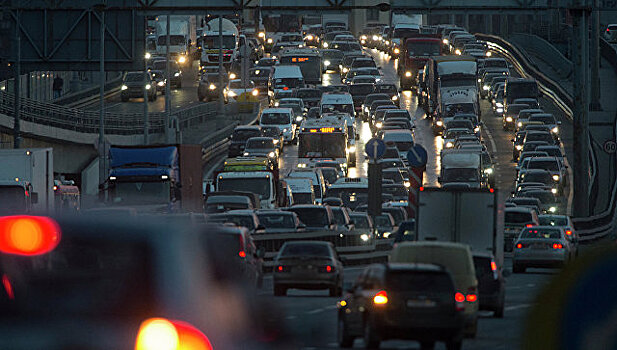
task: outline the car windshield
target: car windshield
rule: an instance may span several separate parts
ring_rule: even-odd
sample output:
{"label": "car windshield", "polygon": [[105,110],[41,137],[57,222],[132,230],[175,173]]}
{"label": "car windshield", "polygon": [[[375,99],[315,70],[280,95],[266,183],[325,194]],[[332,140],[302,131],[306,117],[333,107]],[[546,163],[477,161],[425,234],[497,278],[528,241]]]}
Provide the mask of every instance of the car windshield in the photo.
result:
{"label": "car windshield", "polygon": [[314,204],[314,199],[312,194],[308,192],[292,192],[292,197],[294,205],[295,204]]}
{"label": "car windshield", "polygon": [[267,138],[269,139],[250,139],[247,141],[246,148],[249,149],[272,149],[275,147],[271,138]]}
{"label": "car windshield", "polygon": [[284,245],[280,254],[280,257],[295,257],[304,256],[327,257],[331,257],[331,252],[327,245],[323,244],[297,243],[289,243]]}
{"label": "car windshield", "polygon": [[402,184],[400,185],[391,185],[383,186],[382,188],[382,192],[384,193],[393,195],[396,198],[401,198],[401,197],[405,198],[409,195],[407,190]]}
{"label": "car windshield", "polygon": [[444,182],[474,182],[478,181],[479,177],[478,170],[474,168],[457,168],[455,169],[446,169],[442,177]]}
{"label": "car windshield", "polygon": [[352,215],[350,218],[355,227],[361,229],[366,229],[370,228],[370,226],[369,221],[367,217],[363,215]]}
{"label": "car windshield", "polygon": [[322,53],[324,59],[342,59],[344,55],[340,50],[326,50]]}
{"label": "car windshield", "polygon": [[280,134],[280,129],[277,127],[270,127],[262,126],[262,133],[264,136],[271,137],[275,139],[279,138]]}
{"label": "car windshield", "polygon": [[528,173],[524,174],[523,181],[521,182],[535,182],[547,184],[550,184],[552,180],[552,176],[550,173],[546,172],[530,172],[532,173]]}
{"label": "car windshield", "polygon": [[235,130],[231,138],[235,141],[245,141],[252,137],[256,137],[260,136],[260,130],[254,129],[256,130]]}
{"label": "car windshield", "polygon": [[522,224],[527,223],[532,221],[532,214],[528,212],[511,212],[506,211],[504,217],[504,222],[507,224]]}
{"label": "car windshield", "polygon": [[539,219],[539,224],[545,226],[566,226],[568,225],[568,221],[566,216],[540,216]]}
{"label": "car windshield", "polygon": [[141,82],[145,80],[144,77],[144,73],[128,73],[125,77],[125,81],[128,82]]}
{"label": "car windshield", "polygon": [[528,165],[528,169],[542,169],[550,171],[559,171],[559,166],[557,162],[558,161],[552,160],[539,160],[531,159]]}
{"label": "car windshield", "polygon": [[287,113],[279,113],[270,112],[266,113],[263,113],[261,117],[261,123],[263,124],[286,125],[291,123],[291,116]]}
{"label": "car windshield", "polygon": [[269,179],[265,178],[218,178],[218,191],[234,191],[251,192],[257,194],[261,198],[265,199],[270,197],[271,184]]}
{"label": "car windshield", "polygon": [[539,199],[542,204],[550,204],[555,203],[555,196],[549,191],[527,191],[523,194],[527,197],[530,197]]}
{"label": "car windshield", "polygon": [[336,225],[344,225],[347,223],[345,219],[345,216],[342,209],[340,208],[334,208],[332,209],[333,213],[333,220]]}
{"label": "car windshield", "polygon": [[169,203],[171,191],[169,181],[137,182],[131,182],[117,181],[113,190],[113,202],[117,204],[126,205],[161,204],[165,204]]}
{"label": "car windshield", "polygon": [[530,239],[560,239],[561,237],[560,231],[557,229],[537,228],[533,228],[525,229],[521,234],[521,238]]}
{"label": "car windshield", "polygon": [[528,119],[531,121],[539,121],[543,123],[544,124],[552,125],[556,124],[556,121],[554,116],[550,115],[533,115]]}
{"label": "car windshield", "polygon": [[375,216],[374,220],[377,227],[384,228],[392,228],[392,224],[389,217],[385,215],[378,215],[380,216]]}
{"label": "car windshield", "polygon": [[376,67],[376,65],[374,61],[370,59],[357,59],[353,61],[352,66],[353,68],[364,67]]}
{"label": "car windshield", "polygon": [[295,212],[298,216],[301,222],[303,222],[306,226],[311,227],[325,227],[330,224],[327,211],[325,208],[321,208],[317,207],[313,208],[291,208],[291,211]]}
{"label": "car windshield", "polygon": [[322,93],[320,90],[316,89],[314,90],[298,90],[296,93],[296,97],[301,98],[320,98],[322,94]]}
{"label": "car windshield", "polygon": [[286,215],[279,213],[258,213],[257,215],[260,222],[266,229],[275,229],[284,228],[295,229],[296,227],[293,215]]}
{"label": "car windshield", "polygon": [[250,230],[255,230],[255,223],[253,217],[248,215],[223,214],[219,214],[208,218],[208,221],[215,222],[228,223],[232,223],[237,226],[245,227]]}
{"label": "car windshield", "polygon": [[338,171],[334,168],[324,167],[320,169],[322,169],[322,173],[327,182],[331,184],[335,182],[338,178]]}

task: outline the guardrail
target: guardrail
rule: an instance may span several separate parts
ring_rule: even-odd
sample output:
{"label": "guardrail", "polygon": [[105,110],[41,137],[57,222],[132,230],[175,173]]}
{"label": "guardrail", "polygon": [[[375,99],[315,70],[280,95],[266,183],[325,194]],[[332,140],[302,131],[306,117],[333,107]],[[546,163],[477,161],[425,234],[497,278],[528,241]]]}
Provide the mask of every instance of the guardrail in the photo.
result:
{"label": "guardrail", "polygon": [[[100,89],[98,85],[77,92],[71,93],[64,95],[57,99],[53,100],[53,104],[75,107],[85,102],[94,101],[98,101]],[[122,81],[122,74],[120,76],[105,83],[104,89],[105,91],[105,95],[119,91]]]}
{"label": "guardrail", "polygon": [[[529,60],[526,55],[519,50],[514,46],[503,39],[493,35],[480,34],[478,33],[476,37],[487,42],[491,49],[500,53],[506,57],[512,62],[521,76],[536,78],[539,84],[540,90],[558,106],[571,121],[573,118],[573,112],[574,102],[571,96],[557,83],[553,81],[535,67]],[[580,241],[586,243],[607,237],[615,231],[614,220],[615,204],[615,200],[617,196],[617,183],[613,187],[611,200],[608,209],[597,215],[572,219],[574,225]],[[593,173],[594,182],[597,174],[595,156],[590,140],[589,139]],[[615,63],[616,71],[617,73],[617,63]]]}

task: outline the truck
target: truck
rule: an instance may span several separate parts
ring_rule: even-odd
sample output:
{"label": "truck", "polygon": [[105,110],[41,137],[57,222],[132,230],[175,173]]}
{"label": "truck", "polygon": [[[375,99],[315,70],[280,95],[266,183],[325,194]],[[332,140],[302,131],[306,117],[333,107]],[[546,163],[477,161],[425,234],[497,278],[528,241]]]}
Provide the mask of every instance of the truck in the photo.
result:
{"label": "truck", "polygon": [[344,13],[323,13],[321,19],[322,27],[325,31],[329,27],[344,27],[349,30],[349,15]]}
{"label": "truck", "polygon": [[414,37],[409,37],[405,39],[404,43],[400,48],[400,53],[399,64],[397,68],[400,79],[400,86],[404,89],[410,89],[416,82],[418,73],[424,66],[430,57],[443,55],[444,51],[440,37],[434,34],[419,34]]}
{"label": "truck", "polygon": [[[170,43],[169,48],[170,56],[183,66],[189,66],[192,61],[192,56],[195,51],[193,46],[196,42],[196,20],[195,16],[176,15],[169,15],[169,21]],[[157,38],[156,47],[156,51],[157,55],[166,55],[167,49],[167,16],[158,16],[156,19],[156,34]]]}
{"label": "truck", "polygon": [[181,144],[177,145],[127,146],[114,146],[110,148],[110,170],[104,191],[106,202],[111,206],[132,207],[141,212],[160,213],[203,212],[203,192],[202,185],[203,173],[201,163],[202,150],[200,145]]}
{"label": "truck", "polygon": [[219,35],[219,25],[222,29],[222,37],[223,63],[228,70],[231,66],[231,64],[237,60],[239,55],[239,32],[237,26],[229,19],[222,18],[220,25],[218,17],[207,22],[203,36],[200,37],[198,45],[202,50],[200,61],[202,67],[210,65],[218,65],[219,61],[219,51],[221,48],[221,38]]}
{"label": "truck", "polygon": [[418,197],[418,208],[416,216],[416,239],[420,241],[429,240],[448,241],[468,244],[474,252],[483,253],[491,252],[499,263],[499,266],[503,266],[503,238],[498,237],[502,231],[498,227],[503,221],[503,210],[498,210],[498,193],[493,189],[448,189],[432,187],[425,187],[420,190]]}
{"label": "truck", "polygon": [[486,184],[483,172],[481,153],[472,150],[456,149],[447,149],[441,152],[441,170],[438,180],[443,187],[480,188],[486,187]]}
{"label": "truck", "polygon": [[5,214],[40,214],[49,215],[54,214],[54,191],[53,152],[52,148],[30,148],[26,149],[4,149],[0,150],[0,185],[0,213]]}
{"label": "truck", "polygon": [[428,69],[428,78],[425,77],[427,91],[428,107],[427,116],[432,117],[435,115],[439,101],[438,99],[441,92],[452,88],[459,89],[463,88],[468,89],[475,89],[477,92],[477,67],[476,58],[469,56],[449,55],[445,56],[432,57],[427,61]]}
{"label": "truck", "polygon": [[432,126],[434,133],[438,135],[442,133],[446,119],[460,113],[469,114],[473,114],[479,117],[480,115],[480,109],[478,95],[478,90],[473,86],[463,86],[459,87],[449,87],[438,89],[436,108],[433,115]]}

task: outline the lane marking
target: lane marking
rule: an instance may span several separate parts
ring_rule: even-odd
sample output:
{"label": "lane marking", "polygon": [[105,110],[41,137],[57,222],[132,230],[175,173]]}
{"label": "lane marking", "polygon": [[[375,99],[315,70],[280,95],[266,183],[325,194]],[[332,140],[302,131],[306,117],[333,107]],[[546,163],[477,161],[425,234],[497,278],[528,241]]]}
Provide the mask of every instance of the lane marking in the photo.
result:
{"label": "lane marking", "polygon": [[519,304],[521,305],[517,305],[506,307],[505,306],[504,311],[513,311],[515,310],[528,308],[534,306],[531,304]]}
{"label": "lane marking", "polygon": [[496,144],[492,135],[487,125],[486,124],[484,129],[491,144],[492,151],[495,155],[497,153],[497,149]]}

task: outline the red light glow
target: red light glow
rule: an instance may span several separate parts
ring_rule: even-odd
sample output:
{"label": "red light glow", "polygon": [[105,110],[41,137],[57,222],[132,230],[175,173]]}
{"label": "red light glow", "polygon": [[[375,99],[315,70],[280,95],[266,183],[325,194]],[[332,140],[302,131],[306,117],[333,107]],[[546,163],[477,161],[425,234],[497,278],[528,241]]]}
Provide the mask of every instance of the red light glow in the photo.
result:
{"label": "red light glow", "polygon": [[280,272],[284,271],[283,270],[283,266],[278,266],[277,270]]}
{"label": "red light glow", "polygon": [[489,191],[490,193],[494,193],[494,189],[492,188],[490,188]]}
{"label": "red light glow", "polygon": [[529,228],[533,226],[533,224],[526,224],[526,227]]}
{"label": "red light glow", "polygon": [[466,297],[467,302],[476,302],[477,300],[477,295],[475,294],[468,294]]}
{"label": "red light glow", "polygon": [[565,234],[569,236],[572,235],[572,231],[571,230],[567,230],[566,229]]}
{"label": "red light glow", "polygon": [[495,262],[493,260],[491,263],[491,267],[492,271],[497,271],[497,266]]}
{"label": "red light glow", "polygon": [[420,191],[424,191],[424,187],[422,185],[419,189]]}
{"label": "red light glow", "polygon": [[374,296],[373,300],[374,304],[379,305],[383,305],[388,303],[388,299],[386,291],[382,291],[384,290],[380,291]]}
{"label": "red light glow", "polygon": [[9,299],[13,300],[14,298],[14,293],[12,285],[7,275],[3,273],[2,278],[2,284],[6,292]]}
{"label": "red light glow", "polygon": [[135,350],[153,350],[158,349],[181,350],[212,350],[212,346],[207,336],[193,326],[183,321],[173,321],[162,318],[150,318],[143,322],[140,327],[135,346]]}
{"label": "red light glow", "polygon": [[459,292],[455,294],[455,301],[461,303],[465,301],[465,295]]}
{"label": "red light glow", "polygon": [[332,272],[333,270],[333,268],[332,267],[328,265],[327,267],[326,265],[326,271],[328,272]]}
{"label": "red light glow", "polygon": [[39,255],[47,253],[53,250],[58,244],[60,240],[60,229],[57,223],[53,220],[47,217],[25,216],[9,216],[0,218],[0,252],[11,254],[29,256]]}
{"label": "red light glow", "polygon": [[518,243],[516,246],[516,248],[521,249],[523,247],[521,243]]}
{"label": "red light glow", "polygon": [[246,255],[245,251],[240,251],[239,254],[240,257],[245,258],[246,256]]}
{"label": "red light glow", "polygon": [[560,243],[554,243],[553,245],[553,249],[562,249],[563,247],[564,246]]}

